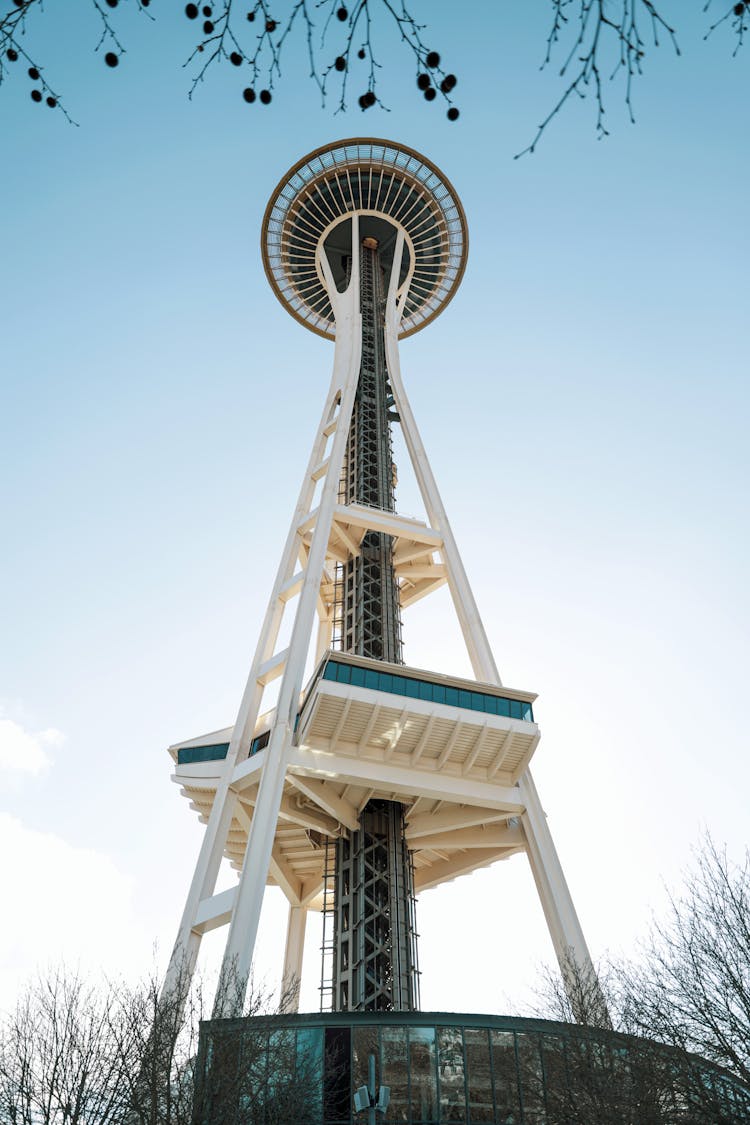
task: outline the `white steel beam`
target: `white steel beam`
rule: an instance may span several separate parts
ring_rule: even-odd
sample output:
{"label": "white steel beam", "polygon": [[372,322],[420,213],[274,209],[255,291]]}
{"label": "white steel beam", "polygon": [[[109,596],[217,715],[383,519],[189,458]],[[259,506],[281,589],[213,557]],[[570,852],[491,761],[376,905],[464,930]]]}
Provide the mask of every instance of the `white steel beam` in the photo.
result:
{"label": "white steel beam", "polygon": [[304,943],[307,915],[307,907],[290,904],[289,911],[282,979],[282,1012],[293,1013],[299,1011],[299,991],[302,974]]}
{"label": "white steel beam", "polygon": [[[285,858],[280,845],[276,842],[273,847],[269,867],[270,872],[292,905],[298,905],[300,900],[302,887],[301,882]],[[264,877],[263,882],[264,887],[266,881]]]}
{"label": "white steel beam", "polygon": [[453,806],[433,813],[407,814],[406,836],[409,841],[418,841],[421,848],[421,838],[435,831],[450,830],[473,827],[478,825],[507,820],[508,814],[498,810],[480,806]]}
{"label": "white steel beam", "polygon": [[[401,419],[403,435],[416,476],[430,524],[443,535],[442,556],[447,568],[448,582],[474,672],[479,680],[501,686],[502,682],[447,517],[405,390],[401,374],[398,347],[398,314],[392,307],[386,306],[385,341],[388,369],[395,405]],[[523,819],[529,855],[555,949],[562,968],[569,964],[572,950],[578,970],[591,980],[596,981],[595,972],[552,839],[543,817],[530,772],[526,770],[519,782],[526,803],[526,796],[535,809]],[[401,250],[394,257],[392,270],[400,269]]]}
{"label": "white steel beam", "polygon": [[443,860],[430,866],[419,867],[415,872],[415,889],[418,893],[467,873],[495,862],[499,856],[496,848],[483,849],[474,849]]}
{"label": "white steel beam", "polygon": [[313,801],[327,814],[338,821],[351,831],[356,831],[359,824],[357,812],[354,806],[344,799],[336,795],[332,782],[318,780],[295,773],[289,773],[289,780],[293,785]]}
{"label": "white steel beam", "polygon": [[420,543],[433,550],[441,549],[443,542],[441,534],[421,521],[382,509],[371,508],[354,503],[347,505],[337,505],[334,515],[336,523],[379,532],[410,542]]}
{"label": "white steel beam", "polygon": [[[217,1016],[236,1015],[244,998],[261,910],[265,881],[271,858],[274,834],[282,800],[287,761],[292,744],[298,704],[323,572],[359,373],[362,339],[362,320],[359,308],[359,227],[356,213],[352,218],[352,265],[349,285],[344,293],[338,293],[325,253],[318,249],[318,263],[325,277],[337,327],[332,386],[335,398],[340,404],[329,455],[329,464],[323,483],[307,565],[293,625],[285,671],[279,691],[276,719],[264,757],[263,771],[225,953],[218,995]],[[297,511],[289,532],[290,556],[296,557],[298,529],[305,511]],[[315,458],[307,472],[307,484],[314,489],[311,473],[323,457],[323,450],[315,447]],[[308,509],[313,495],[305,493]],[[292,575],[284,569],[282,582]]]}
{"label": "white steel beam", "polygon": [[484,782],[432,769],[404,767],[392,760],[388,762],[378,761],[368,758],[321,752],[301,747],[291,747],[288,756],[289,771],[314,777],[335,779],[340,782],[372,786],[377,789],[400,794],[410,800],[417,796],[425,796],[435,800],[448,800],[487,807],[517,815],[524,811],[519,788],[497,785],[489,786]]}
{"label": "white steel beam", "polygon": [[226,924],[230,921],[232,909],[236,892],[236,887],[232,887],[200,902],[196,915],[194,930],[198,933],[202,934]]}
{"label": "white steel beam", "polygon": [[298,806],[291,796],[284,794],[279,804],[278,816],[282,819],[298,825],[304,828],[320,832],[329,836],[335,836],[339,834],[339,826],[337,818],[330,817],[318,810]]}
{"label": "white steel beam", "polygon": [[418,841],[419,848],[425,850],[494,848],[499,849],[525,847],[525,837],[520,827],[512,828],[505,825],[491,824],[486,827],[478,826],[451,831],[444,830],[420,837]]}

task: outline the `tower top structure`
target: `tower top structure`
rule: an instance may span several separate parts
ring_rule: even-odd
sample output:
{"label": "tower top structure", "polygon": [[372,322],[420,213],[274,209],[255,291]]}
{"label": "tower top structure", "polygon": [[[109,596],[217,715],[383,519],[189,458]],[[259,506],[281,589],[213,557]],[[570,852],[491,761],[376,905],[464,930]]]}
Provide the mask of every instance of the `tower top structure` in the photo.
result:
{"label": "tower top structure", "polygon": [[406,294],[397,333],[401,338],[414,334],[437,316],[454,295],[464,272],[468,251],[468,231],[463,208],[448,178],[431,162],[409,147],[374,138],[351,138],[320,147],[293,166],[280,181],[270,197],[262,225],[261,246],[265,271],[275,294],[293,316],[312,331],[333,340],[336,335],[335,317],[319,258],[319,249],[325,248],[339,292],[346,286],[347,259],[350,252],[352,215],[360,215],[360,232],[378,239],[381,264],[390,267],[398,230],[403,231],[406,252],[400,265],[399,290]]}

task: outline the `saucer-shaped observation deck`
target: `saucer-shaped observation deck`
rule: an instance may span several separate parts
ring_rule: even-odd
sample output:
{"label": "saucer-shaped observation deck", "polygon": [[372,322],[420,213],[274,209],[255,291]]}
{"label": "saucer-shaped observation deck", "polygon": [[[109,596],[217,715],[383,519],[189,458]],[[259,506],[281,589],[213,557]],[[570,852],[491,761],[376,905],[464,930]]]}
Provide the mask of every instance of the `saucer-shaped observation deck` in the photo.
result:
{"label": "saucer-shaped observation deck", "polygon": [[383,140],[361,138],[341,141],[316,150],[293,166],[276,187],[267,206],[261,235],[264,266],[274,292],[295,318],[316,333],[334,339],[336,322],[317,259],[317,249],[323,242],[338,288],[344,288],[351,249],[351,215],[360,215],[360,237],[374,236],[379,242],[381,263],[387,267],[392,258],[397,229],[404,230],[406,247],[399,283],[409,285],[398,335],[406,337],[428,324],[451,299],[463,275],[468,251],[468,234],[464,211],[452,185],[436,166],[412,149]]}

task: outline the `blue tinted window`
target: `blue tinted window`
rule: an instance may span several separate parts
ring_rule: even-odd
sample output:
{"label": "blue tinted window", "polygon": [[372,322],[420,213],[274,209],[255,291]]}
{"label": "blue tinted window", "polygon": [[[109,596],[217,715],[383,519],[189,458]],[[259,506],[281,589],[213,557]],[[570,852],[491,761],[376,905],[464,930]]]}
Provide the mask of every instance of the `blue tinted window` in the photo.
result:
{"label": "blue tinted window", "polygon": [[337,677],[337,665],[334,663],[329,663],[324,667],[322,678],[328,680],[335,680]]}
{"label": "blue tinted window", "polygon": [[374,690],[379,690],[379,674],[373,670],[365,670],[365,677],[364,686]]}
{"label": "blue tinted window", "polygon": [[522,716],[525,721],[533,722],[533,713],[532,708],[530,704],[526,703],[523,707],[523,714]]}
{"label": "blue tinted window", "polygon": [[471,708],[471,692],[459,689],[459,704],[462,708],[469,709]]}
{"label": "blue tinted window", "polygon": [[509,717],[510,713],[510,704],[508,700],[499,698],[496,700],[497,704],[497,712],[499,716]]}
{"label": "blue tinted window", "polygon": [[471,692],[471,708],[477,711],[484,711],[484,698],[479,692]]}
{"label": "blue tinted window", "polygon": [[392,689],[394,693],[403,695],[406,694],[406,681],[404,677],[396,675],[392,676],[393,685]]}
{"label": "blue tinted window", "polygon": [[437,703],[446,703],[446,690],[444,686],[440,685],[433,685],[433,700]]}
{"label": "blue tinted window", "polygon": [[350,676],[351,670],[350,666],[342,664],[334,665],[337,669],[337,678],[339,682],[348,683],[350,682]]}
{"label": "blue tinted window", "polygon": [[487,696],[485,698],[485,712],[496,715],[498,712],[498,706],[497,708],[498,701],[495,697]]}
{"label": "blue tinted window", "polygon": [[405,693],[408,697],[417,698],[419,697],[419,689],[420,685],[418,681],[407,678],[405,680]]}
{"label": "blue tinted window", "polygon": [[178,765],[185,765],[204,762],[222,760],[226,757],[229,747],[229,743],[205,746],[185,748],[178,750]]}
{"label": "blue tinted window", "polygon": [[365,669],[353,666],[351,668],[351,676],[350,681],[353,686],[364,686],[365,680]]}
{"label": "blue tinted window", "polygon": [[380,673],[380,690],[391,693],[394,690],[393,683],[394,678],[392,674],[384,673]]}
{"label": "blue tinted window", "polygon": [[433,687],[430,683],[424,682],[419,682],[419,699],[431,701],[433,697]]}
{"label": "blue tinted window", "polygon": [[458,689],[451,687],[445,687],[446,704],[453,706],[459,706],[459,694]]}
{"label": "blue tinted window", "polygon": [[522,706],[521,702],[516,700],[512,700],[510,704],[510,709],[511,717],[518,719],[522,718]]}

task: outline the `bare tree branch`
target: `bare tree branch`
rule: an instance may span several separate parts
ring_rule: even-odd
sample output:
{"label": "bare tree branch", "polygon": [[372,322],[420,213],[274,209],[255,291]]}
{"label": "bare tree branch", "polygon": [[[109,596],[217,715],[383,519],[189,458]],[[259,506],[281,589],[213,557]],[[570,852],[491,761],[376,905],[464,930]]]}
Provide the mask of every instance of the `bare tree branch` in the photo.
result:
{"label": "bare tree branch", "polygon": [[[558,100],[538,128],[532,141],[517,157],[534,152],[547,127],[574,95],[582,99],[592,96],[596,113],[596,132],[599,138],[606,137],[604,83],[623,75],[625,83],[625,101],[631,121],[635,121],[632,96],[634,79],[643,73],[643,62],[648,46],[660,46],[659,32],[666,34],[676,53],[680,54],[675,29],[662,17],[653,0],[552,0],[553,19],[542,69],[550,65],[557,49],[567,40],[567,54],[559,73],[567,82]],[[642,22],[648,26],[648,32],[642,33]]]}

